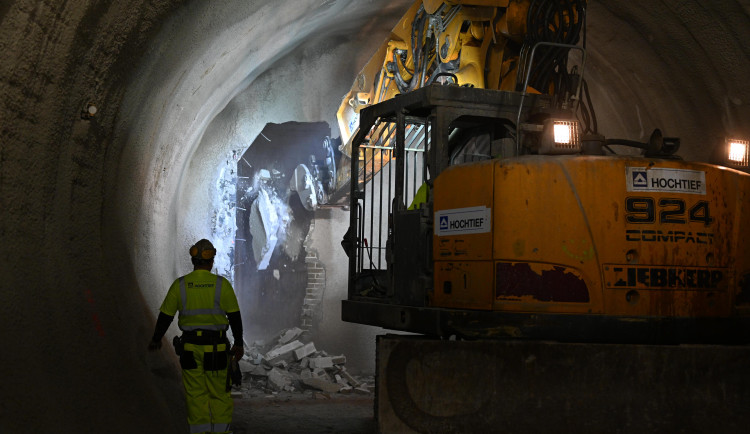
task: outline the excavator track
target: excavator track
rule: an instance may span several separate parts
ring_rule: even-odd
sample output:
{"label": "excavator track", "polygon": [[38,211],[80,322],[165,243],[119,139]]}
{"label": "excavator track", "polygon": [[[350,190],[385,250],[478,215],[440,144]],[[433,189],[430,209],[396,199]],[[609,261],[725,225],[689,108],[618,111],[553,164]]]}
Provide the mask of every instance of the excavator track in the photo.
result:
{"label": "excavator track", "polygon": [[379,432],[450,433],[479,432],[528,433],[586,433],[702,432],[745,433],[750,425],[750,412],[746,411],[750,398],[750,346],[595,344],[513,340],[486,340],[466,341],[431,339],[419,336],[384,335],[377,338],[377,382],[378,396],[376,412]]}

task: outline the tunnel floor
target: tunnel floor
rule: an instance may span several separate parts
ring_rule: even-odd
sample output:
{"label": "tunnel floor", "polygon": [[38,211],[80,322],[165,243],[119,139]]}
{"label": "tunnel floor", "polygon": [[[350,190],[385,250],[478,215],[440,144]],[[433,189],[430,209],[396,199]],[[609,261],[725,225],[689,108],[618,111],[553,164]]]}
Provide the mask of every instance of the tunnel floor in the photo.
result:
{"label": "tunnel floor", "polygon": [[235,407],[232,427],[234,434],[265,433],[342,433],[361,434],[378,432],[373,413],[374,409],[374,396],[332,394],[334,395],[317,394],[313,395],[288,393],[270,396],[244,396],[234,400]]}

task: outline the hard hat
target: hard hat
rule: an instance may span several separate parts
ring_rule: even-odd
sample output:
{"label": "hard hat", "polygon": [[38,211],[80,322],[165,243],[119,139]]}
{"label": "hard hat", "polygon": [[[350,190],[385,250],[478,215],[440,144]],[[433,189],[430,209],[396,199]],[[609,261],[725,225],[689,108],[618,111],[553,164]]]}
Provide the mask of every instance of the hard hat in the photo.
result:
{"label": "hard hat", "polygon": [[202,239],[197,242],[190,248],[189,252],[192,258],[199,259],[208,260],[213,259],[216,253],[216,250],[210,241],[206,239]]}

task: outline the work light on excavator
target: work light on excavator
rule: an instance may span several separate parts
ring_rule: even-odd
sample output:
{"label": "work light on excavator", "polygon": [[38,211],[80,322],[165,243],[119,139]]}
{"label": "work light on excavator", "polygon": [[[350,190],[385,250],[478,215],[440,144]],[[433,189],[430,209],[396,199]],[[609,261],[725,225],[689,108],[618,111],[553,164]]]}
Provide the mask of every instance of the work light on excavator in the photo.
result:
{"label": "work light on excavator", "polygon": [[748,149],[750,146],[750,142],[746,140],[734,139],[726,139],[726,149],[727,161],[730,165],[746,169],[748,166]]}
{"label": "work light on excavator", "polygon": [[550,119],[545,122],[545,124],[541,146],[539,153],[547,155],[554,154],[564,154],[579,153],[581,150],[581,145],[578,121],[574,120]]}

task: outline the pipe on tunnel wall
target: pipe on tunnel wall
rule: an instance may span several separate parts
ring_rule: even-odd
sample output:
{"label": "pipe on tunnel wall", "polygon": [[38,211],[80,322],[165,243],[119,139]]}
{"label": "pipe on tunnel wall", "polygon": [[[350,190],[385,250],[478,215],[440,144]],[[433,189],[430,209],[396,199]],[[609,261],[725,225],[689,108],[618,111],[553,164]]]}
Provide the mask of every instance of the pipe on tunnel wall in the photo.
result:
{"label": "pipe on tunnel wall", "polygon": [[[178,370],[165,347],[159,355],[144,353],[158,305],[171,279],[189,270],[184,249],[210,229],[210,191],[223,150],[248,141],[268,122],[325,120],[335,127],[332,117],[348,84],[412,1],[200,2],[126,0],[114,2],[8,0],[0,5],[0,45],[5,56],[0,65],[0,203],[3,211],[0,229],[5,249],[0,316],[7,350],[0,353],[2,365],[11,368],[0,392],[0,432],[97,431],[102,425],[146,432],[156,423],[165,431],[179,432],[183,426]],[[657,127],[683,138],[684,156],[707,156],[705,142],[736,129],[748,134],[749,70],[750,7],[736,0],[591,1],[589,20],[589,75],[602,133],[635,139]],[[95,117],[84,121],[80,112],[90,101],[99,108]]]}

